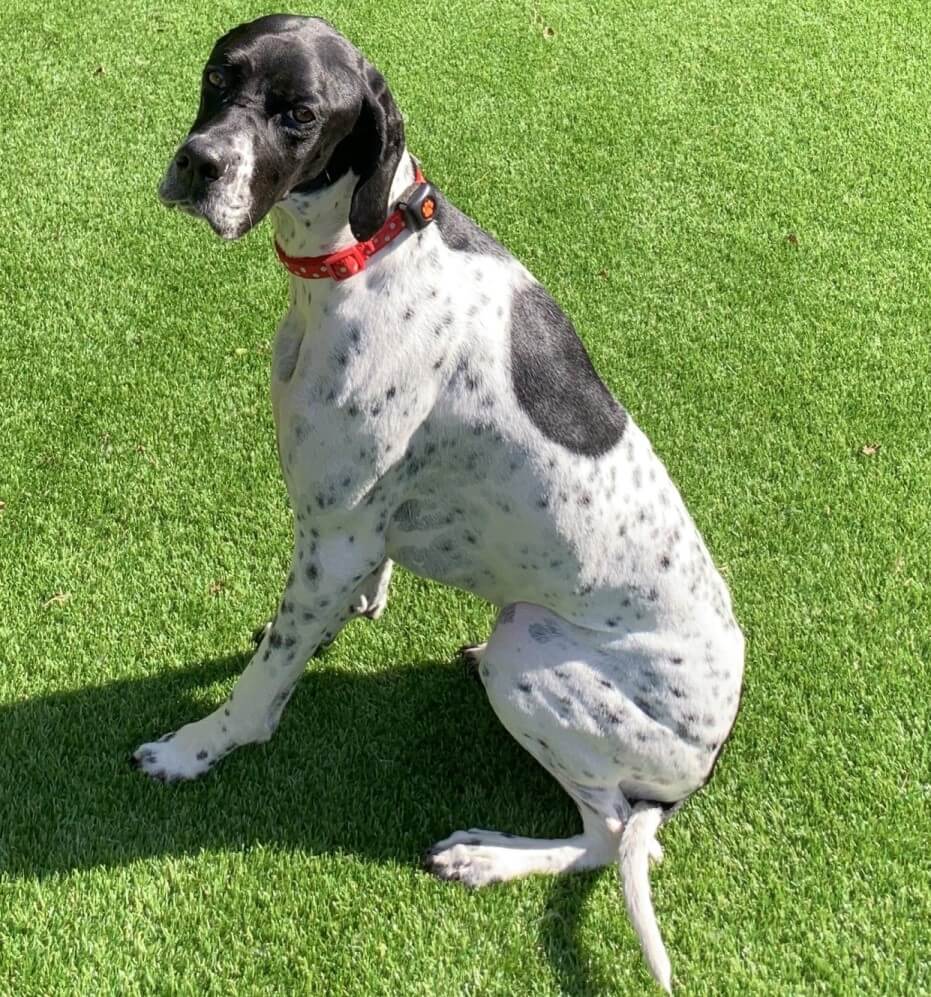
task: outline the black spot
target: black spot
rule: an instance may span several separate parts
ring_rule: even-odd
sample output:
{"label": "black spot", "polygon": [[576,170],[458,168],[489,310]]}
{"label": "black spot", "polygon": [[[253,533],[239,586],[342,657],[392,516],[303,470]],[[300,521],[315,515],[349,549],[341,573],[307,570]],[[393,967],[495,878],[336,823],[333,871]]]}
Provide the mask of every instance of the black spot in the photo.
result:
{"label": "black spot", "polygon": [[555,637],[559,636],[560,632],[558,628],[549,620],[544,620],[540,622],[531,623],[528,628],[528,632],[532,639],[538,643],[547,643]]}
{"label": "black spot", "polygon": [[390,400],[395,397],[397,391],[396,387],[392,385],[388,389],[386,393],[386,398]]}
{"label": "black spot", "polygon": [[414,316],[414,312],[412,308],[408,307],[403,313],[402,317],[405,322],[409,322]]}
{"label": "black spot", "polygon": [[656,705],[639,697],[635,697],[634,702],[637,707],[648,717],[653,720],[656,720]]}
{"label": "black spot", "polygon": [[447,247],[455,251],[487,255],[500,259],[507,259],[510,255],[497,241],[454,205],[444,195],[438,194],[434,223]]}
{"label": "black spot", "polygon": [[205,749],[203,749],[197,753],[197,759],[201,761],[207,759],[208,755],[208,751]]}
{"label": "black spot", "polygon": [[532,687],[530,683],[526,681],[519,681],[518,684],[518,688],[521,692],[528,693],[532,692]]}
{"label": "black spot", "polygon": [[668,570],[671,565],[671,559],[667,556],[663,556],[660,561],[660,567],[664,570]]}
{"label": "black spot", "polygon": [[511,376],[518,402],[545,436],[575,453],[597,456],[609,450],[622,438],[626,425],[626,412],[615,400],[598,376],[574,328],[553,299],[540,285],[534,284],[514,295],[511,310]]}

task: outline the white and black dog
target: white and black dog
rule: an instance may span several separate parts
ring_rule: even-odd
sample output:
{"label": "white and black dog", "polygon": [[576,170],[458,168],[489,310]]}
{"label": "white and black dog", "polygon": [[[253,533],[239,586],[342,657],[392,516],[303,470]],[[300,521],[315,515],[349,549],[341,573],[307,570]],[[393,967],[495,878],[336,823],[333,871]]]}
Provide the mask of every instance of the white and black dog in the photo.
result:
{"label": "white and black dog", "polygon": [[194,779],[239,745],[268,740],[308,659],[354,615],[378,616],[384,608],[393,559],[420,575],[470,591],[502,608],[487,643],[469,649],[494,711],[514,738],[563,786],[580,810],[584,831],[566,840],[539,840],[482,830],[459,831],[429,850],[425,865],[439,877],[478,886],[534,873],[557,873],[619,863],[626,903],[654,977],[668,990],[672,976],[649,897],[648,860],[662,857],[655,835],[662,820],[707,781],[738,712],[745,646],[726,588],[664,467],[639,429],[598,378],[573,327],[553,299],[520,263],[424,180],[405,147],[403,122],[383,78],[350,43],[320,19],[280,15],[239,26],[218,41],[204,70],[199,113],[160,185],[161,200],[206,219],[222,238],[238,238],[271,213],[281,260],[290,268],[290,305],[275,339],[271,389],[280,460],[294,512],[294,558],[279,610],[227,701],[211,714],[135,751],[133,761],[160,780]]}

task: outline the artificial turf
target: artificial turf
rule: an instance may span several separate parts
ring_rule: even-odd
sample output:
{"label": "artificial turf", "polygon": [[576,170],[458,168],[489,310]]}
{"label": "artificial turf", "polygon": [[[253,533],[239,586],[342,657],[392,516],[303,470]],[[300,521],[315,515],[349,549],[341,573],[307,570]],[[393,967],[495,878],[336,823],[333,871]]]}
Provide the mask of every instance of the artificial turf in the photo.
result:
{"label": "artificial turf", "polygon": [[[248,659],[250,630],[273,612],[289,559],[289,512],[277,464],[267,389],[270,339],[285,302],[286,276],[273,260],[267,225],[233,246],[158,206],[153,192],[165,162],[193,116],[201,63],[219,33],[268,9],[253,4],[10,2],[0,17],[0,175],[0,993],[18,994],[285,993],[423,995],[642,993],[651,988],[610,871],[554,881],[534,879],[470,894],[417,871],[419,852],[454,829],[476,825],[550,837],[576,830],[573,806],[497,724],[481,692],[454,661],[455,647],[488,631],[490,606],[398,571],[387,615],[377,624],[354,622],[308,671],[273,741],[237,753],[201,782],[163,787],[128,769],[131,748],[212,708]],[[572,315],[600,371],[666,460],[732,589],[749,648],[744,708],[714,780],[662,832],[667,861],[653,873],[654,898],[679,988],[693,994],[917,994],[931,992],[931,722],[929,221],[931,10],[925,3],[859,2],[414,3],[325,1],[316,6],[388,75],[427,175],[523,259]]]}

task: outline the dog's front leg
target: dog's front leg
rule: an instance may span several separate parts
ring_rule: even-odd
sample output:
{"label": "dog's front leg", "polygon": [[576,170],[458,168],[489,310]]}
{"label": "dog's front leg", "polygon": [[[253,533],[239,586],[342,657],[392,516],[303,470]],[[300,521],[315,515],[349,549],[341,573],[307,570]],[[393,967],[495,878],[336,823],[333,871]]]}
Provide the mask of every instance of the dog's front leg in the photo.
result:
{"label": "dog's front leg", "polygon": [[381,573],[384,557],[383,536],[369,523],[334,518],[329,522],[316,521],[309,540],[297,547],[278,614],[265,633],[251,661],[235,685],[227,701],[208,716],[156,741],[141,745],[132,756],[133,765],[160,780],[191,779],[203,774],[237,746],[269,740],[307,661],[321,643],[331,640],[354,612],[363,594],[372,588],[372,575]]}

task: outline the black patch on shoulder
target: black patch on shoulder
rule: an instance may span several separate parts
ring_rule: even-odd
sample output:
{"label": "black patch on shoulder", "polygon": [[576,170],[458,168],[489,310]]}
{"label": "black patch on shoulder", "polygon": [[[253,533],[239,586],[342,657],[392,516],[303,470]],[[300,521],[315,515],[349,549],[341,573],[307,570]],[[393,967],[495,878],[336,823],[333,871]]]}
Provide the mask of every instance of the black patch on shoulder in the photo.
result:
{"label": "black patch on shoulder", "polygon": [[478,224],[452,204],[444,195],[438,193],[434,223],[439,231],[444,242],[450,250],[487,255],[501,259],[509,258],[511,254],[488,233],[483,230]]}
{"label": "black patch on shoulder", "polygon": [[511,376],[515,392],[521,406],[544,436],[573,452],[593,457],[603,454],[615,446],[625,433],[627,413],[613,397],[596,372],[581,341],[571,323],[548,292],[538,284],[533,284],[514,295],[511,307]]}

